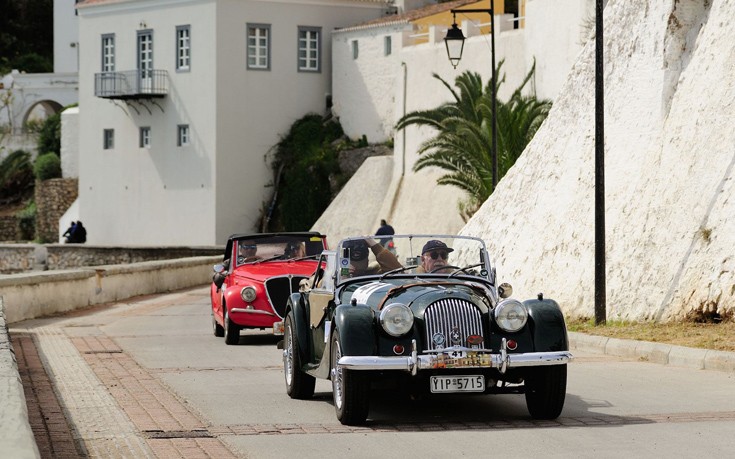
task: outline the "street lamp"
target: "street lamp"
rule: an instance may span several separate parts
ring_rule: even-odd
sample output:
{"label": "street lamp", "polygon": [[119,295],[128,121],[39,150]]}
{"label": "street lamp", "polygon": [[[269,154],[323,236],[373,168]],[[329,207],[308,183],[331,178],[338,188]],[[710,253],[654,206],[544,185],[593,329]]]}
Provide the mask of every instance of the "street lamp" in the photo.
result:
{"label": "street lamp", "polygon": [[490,14],[491,36],[492,80],[492,142],[491,149],[492,171],[492,183],[494,191],[498,181],[497,133],[497,92],[495,57],[495,44],[494,15],[492,6],[493,0],[490,0],[490,9],[453,9],[449,11],[453,14],[453,23],[451,28],[447,30],[447,34],[444,38],[448,56],[451,64],[456,68],[462,56],[463,49],[465,38],[461,30],[456,23],[456,13],[486,13]]}

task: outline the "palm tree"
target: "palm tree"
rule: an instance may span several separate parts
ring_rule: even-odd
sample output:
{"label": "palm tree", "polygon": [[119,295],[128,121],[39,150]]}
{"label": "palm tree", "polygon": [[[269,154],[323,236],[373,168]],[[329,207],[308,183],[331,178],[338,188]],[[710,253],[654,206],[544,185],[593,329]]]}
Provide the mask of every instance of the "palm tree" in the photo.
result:
{"label": "palm tree", "polygon": [[[483,87],[481,77],[476,72],[464,72],[455,79],[456,90],[438,75],[433,74],[452,94],[453,100],[434,109],[410,112],[398,121],[395,129],[402,129],[410,125],[429,126],[437,131],[436,135],[422,143],[418,152],[421,156],[414,166],[414,172],[429,167],[439,167],[447,172],[438,179],[437,184],[456,186],[467,193],[467,200],[460,203],[460,213],[465,220],[472,216],[493,191],[491,150],[492,118],[491,107],[492,101],[491,80]],[[531,69],[507,102],[497,101],[498,178],[502,178],[516,161],[546,117],[551,107],[551,100],[539,100],[533,95],[523,95],[522,91],[535,73],[535,62]],[[504,75],[498,79],[496,90],[506,81]],[[500,75],[503,61],[499,61],[496,74]]]}

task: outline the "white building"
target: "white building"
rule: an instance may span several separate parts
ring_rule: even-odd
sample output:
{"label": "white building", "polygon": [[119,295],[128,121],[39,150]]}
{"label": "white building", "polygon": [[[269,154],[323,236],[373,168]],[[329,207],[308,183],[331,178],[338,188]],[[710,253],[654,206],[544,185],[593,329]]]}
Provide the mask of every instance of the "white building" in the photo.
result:
{"label": "white building", "polygon": [[[455,78],[466,71],[478,72],[485,84],[491,77],[491,38],[489,32],[489,13],[457,13],[456,20],[466,37],[463,56],[456,69],[449,62],[443,39],[454,18],[450,9],[489,9],[489,1],[456,0],[413,10],[341,29],[333,34],[333,79],[334,111],[348,136],[355,138],[365,135],[371,143],[393,140],[392,179],[383,182],[383,206],[371,206],[375,214],[361,215],[362,228],[355,228],[351,222],[339,218],[352,200],[336,198],[314,227],[330,235],[345,236],[374,231],[383,217],[402,233],[455,233],[464,226],[456,203],[466,197],[457,187],[437,186],[435,181],[444,173],[435,168],[412,172],[420,145],[434,134],[429,128],[412,126],[397,132],[393,129],[398,120],[408,112],[431,109],[451,100],[451,92],[432,75],[436,74],[453,87]],[[555,99],[589,35],[589,18],[594,9],[593,0],[520,0],[515,3],[495,0],[495,63],[504,60],[501,77],[506,78],[498,93],[499,100],[507,100],[536,61],[535,79],[529,84],[540,98]],[[364,189],[374,182],[374,173],[358,175],[369,182],[352,184],[351,189]],[[386,170],[377,160],[368,165],[376,170]]]}
{"label": "white building", "polygon": [[269,198],[272,173],[265,157],[294,121],[311,112],[325,113],[331,93],[331,34],[334,29],[380,17],[388,5],[378,0],[337,0],[316,3],[306,0],[273,1],[197,0],[88,0],[78,3],[80,56],[79,173],[78,217],[88,230],[89,244],[222,244],[231,233],[257,230],[264,202]]}

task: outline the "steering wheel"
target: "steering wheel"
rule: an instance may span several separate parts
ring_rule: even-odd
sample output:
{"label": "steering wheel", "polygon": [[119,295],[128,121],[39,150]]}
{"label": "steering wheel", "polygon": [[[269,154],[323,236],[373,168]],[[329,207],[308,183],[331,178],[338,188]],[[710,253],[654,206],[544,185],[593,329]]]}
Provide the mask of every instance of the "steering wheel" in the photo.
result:
{"label": "steering wheel", "polygon": [[403,272],[410,269],[416,268],[416,266],[407,266],[405,267],[400,267],[389,271],[385,273],[381,276],[379,280],[381,280],[385,277],[396,273]]}
{"label": "steering wheel", "polygon": [[[446,269],[452,269],[459,270],[463,269],[458,266],[452,265],[445,265],[437,267],[430,271],[430,273],[435,273],[438,271]],[[455,272],[451,273],[454,274],[454,273]]]}
{"label": "steering wheel", "polygon": [[459,273],[463,273],[471,275],[476,275],[476,272],[473,273],[466,270],[477,267],[482,266],[482,263],[477,263],[475,264],[466,266],[466,267],[456,269],[456,270],[451,273],[448,277],[452,277]]}

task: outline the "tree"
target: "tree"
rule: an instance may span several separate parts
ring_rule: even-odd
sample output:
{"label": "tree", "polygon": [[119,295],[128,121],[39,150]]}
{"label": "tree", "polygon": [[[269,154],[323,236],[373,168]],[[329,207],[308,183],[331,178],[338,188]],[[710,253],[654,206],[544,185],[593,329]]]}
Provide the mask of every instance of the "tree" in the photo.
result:
{"label": "tree", "polygon": [[[414,166],[414,172],[429,167],[438,167],[448,172],[438,179],[437,184],[457,186],[467,194],[467,200],[460,203],[460,211],[464,219],[470,218],[493,191],[491,143],[492,135],[492,99],[491,80],[484,87],[479,74],[467,71],[455,78],[456,90],[438,75],[433,75],[451,92],[453,100],[433,109],[410,112],[398,121],[395,129],[403,129],[411,125],[428,126],[437,131],[435,136],[422,143],[418,152],[421,156]],[[523,91],[535,72],[535,62],[520,85],[506,102],[497,100],[497,113],[498,177],[499,181],[514,164],[547,116],[551,106],[551,100],[537,100],[534,94],[524,96]],[[501,75],[503,61],[499,61],[495,74]],[[505,82],[505,75],[498,79],[496,90]]]}

